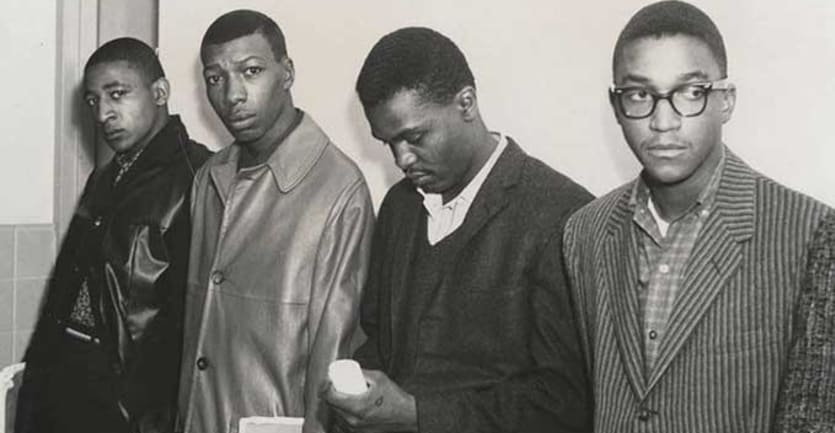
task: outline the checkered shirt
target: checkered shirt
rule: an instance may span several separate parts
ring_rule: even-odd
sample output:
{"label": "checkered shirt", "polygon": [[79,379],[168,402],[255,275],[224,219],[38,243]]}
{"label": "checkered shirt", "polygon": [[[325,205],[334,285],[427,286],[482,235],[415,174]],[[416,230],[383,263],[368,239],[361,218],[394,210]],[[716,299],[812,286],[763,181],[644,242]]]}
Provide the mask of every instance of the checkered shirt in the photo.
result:
{"label": "checkered shirt", "polygon": [[641,302],[644,335],[645,373],[648,377],[654,366],[658,351],[666,329],[668,319],[672,310],[677,292],[683,281],[686,264],[703,225],[712,210],[725,159],[724,153],[708,185],[700,194],[693,206],[681,216],[670,223],[666,236],[662,236],[649,207],[650,192],[648,187],[640,177],[635,184],[630,201],[635,210],[633,217],[635,225],[639,251],[639,297]]}

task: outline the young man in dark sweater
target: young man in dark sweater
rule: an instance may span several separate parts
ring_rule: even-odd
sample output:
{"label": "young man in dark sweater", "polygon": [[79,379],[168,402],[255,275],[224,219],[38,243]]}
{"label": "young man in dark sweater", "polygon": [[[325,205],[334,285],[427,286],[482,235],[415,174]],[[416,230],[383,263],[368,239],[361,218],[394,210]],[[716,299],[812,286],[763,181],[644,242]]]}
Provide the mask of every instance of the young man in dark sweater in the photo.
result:
{"label": "young man in dark sweater", "polygon": [[487,431],[569,432],[590,431],[591,399],[561,263],[562,227],[570,214],[593,198],[586,190],[527,154],[510,137],[488,130],[480,116],[474,78],[460,49],[446,37],[427,28],[404,28],[383,37],[366,58],[356,86],[374,136],[392,149],[395,161],[407,176],[390,189],[380,209],[372,247],[371,267],[362,300],[361,324],[369,339],[354,354],[363,367],[370,389],[359,397],[343,394],[329,386],[324,396],[338,412],[344,428],[360,431],[478,432]]}

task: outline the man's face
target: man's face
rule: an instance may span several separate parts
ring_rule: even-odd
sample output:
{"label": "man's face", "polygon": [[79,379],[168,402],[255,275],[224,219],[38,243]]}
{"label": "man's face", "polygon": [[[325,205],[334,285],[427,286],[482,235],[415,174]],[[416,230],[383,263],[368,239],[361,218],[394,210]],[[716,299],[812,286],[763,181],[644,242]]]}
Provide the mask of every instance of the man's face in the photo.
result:
{"label": "man's face", "polygon": [[[707,181],[721,154],[721,125],[730,119],[734,103],[734,91],[710,91],[704,112],[694,117],[684,117],[675,112],[668,100],[659,100],[654,111],[649,117],[641,119],[627,119],[613,103],[618,121],[628,144],[645,169],[645,174],[652,182],[663,185],[675,185],[692,179],[696,182]],[[651,91],[664,94],[682,85],[714,81],[722,78],[719,66],[708,46],[699,39],[684,35],[649,37],[638,39],[625,45],[616,61],[614,71],[615,85],[619,87],[644,87]]]}
{"label": "man's face", "polygon": [[238,38],[225,43],[205,46],[202,57],[204,68],[203,72],[208,97],[213,108],[237,142],[248,143],[272,137],[281,115],[293,109],[289,91],[293,81],[293,67],[286,55],[281,61],[276,59],[267,40],[259,32]]}
{"label": "man's face", "polygon": [[145,146],[153,137],[157,126],[158,112],[167,101],[167,91],[160,92],[164,77],[151,84],[139,70],[126,61],[103,62],[92,66],[85,72],[84,87],[84,99],[94,119],[101,138],[116,153],[126,152],[137,146]]}
{"label": "man's face", "polygon": [[366,112],[374,137],[390,146],[395,162],[415,186],[428,193],[436,193],[457,194],[461,190],[472,165],[475,149],[463,139],[465,122],[459,105],[456,101],[443,105],[427,101],[415,90],[402,90],[389,99]]}

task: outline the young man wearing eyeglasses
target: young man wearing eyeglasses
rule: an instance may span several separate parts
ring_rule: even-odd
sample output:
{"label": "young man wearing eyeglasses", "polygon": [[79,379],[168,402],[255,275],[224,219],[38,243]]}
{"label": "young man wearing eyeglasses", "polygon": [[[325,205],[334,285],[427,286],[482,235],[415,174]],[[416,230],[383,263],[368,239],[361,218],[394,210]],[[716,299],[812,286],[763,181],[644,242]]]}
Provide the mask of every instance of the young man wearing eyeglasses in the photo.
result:
{"label": "young man wearing eyeglasses", "polygon": [[731,119],[737,93],[727,79],[727,61],[723,40],[713,21],[699,9],[679,1],[664,1],[647,6],[635,14],[620,34],[614,52],[611,103],[628,145],[644,167],[638,178],[583,208],[567,222],[564,250],[595,395],[594,431],[703,432],[710,431],[769,432],[791,337],[791,321],[807,247],[819,223],[832,210],[755,172],[722,143],[722,126]]}

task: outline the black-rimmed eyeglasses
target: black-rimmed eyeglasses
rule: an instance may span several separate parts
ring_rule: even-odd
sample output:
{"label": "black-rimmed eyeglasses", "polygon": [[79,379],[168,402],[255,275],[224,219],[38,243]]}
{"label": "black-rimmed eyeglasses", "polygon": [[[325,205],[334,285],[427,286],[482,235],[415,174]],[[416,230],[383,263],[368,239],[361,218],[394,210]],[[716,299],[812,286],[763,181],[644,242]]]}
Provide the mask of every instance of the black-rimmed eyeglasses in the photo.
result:
{"label": "black-rimmed eyeglasses", "polygon": [[728,82],[724,79],[710,82],[699,82],[683,84],[665,93],[659,93],[647,87],[637,86],[626,86],[620,87],[612,85],[609,90],[610,97],[624,116],[629,119],[642,119],[651,116],[660,100],[667,100],[678,115],[685,117],[694,117],[703,113],[706,107],[709,94],[713,91],[723,91],[731,88]]}

